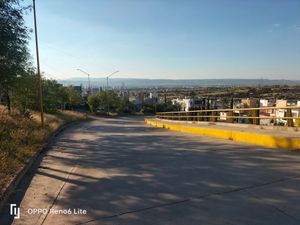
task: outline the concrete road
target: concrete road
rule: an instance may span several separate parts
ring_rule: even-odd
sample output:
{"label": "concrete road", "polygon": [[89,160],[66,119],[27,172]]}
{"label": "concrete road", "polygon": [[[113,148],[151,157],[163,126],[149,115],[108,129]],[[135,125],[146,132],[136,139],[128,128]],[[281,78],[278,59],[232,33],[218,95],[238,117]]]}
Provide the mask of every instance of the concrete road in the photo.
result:
{"label": "concrete road", "polygon": [[[99,119],[71,126],[57,137],[36,169],[22,183],[10,203],[20,202],[21,218],[13,220],[13,224],[31,225],[35,224],[52,225],[86,224],[117,225],[193,225],[197,224],[214,225],[233,225],[277,224],[287,225],[300,224],[300,153],[287,151],[270,149],[206,137],[197,136],[146,126],[141,118],[133,117]],[[10,223],[6,211],[0,218],[0,224]],[[38,213],[33,209],[45,209]]]}

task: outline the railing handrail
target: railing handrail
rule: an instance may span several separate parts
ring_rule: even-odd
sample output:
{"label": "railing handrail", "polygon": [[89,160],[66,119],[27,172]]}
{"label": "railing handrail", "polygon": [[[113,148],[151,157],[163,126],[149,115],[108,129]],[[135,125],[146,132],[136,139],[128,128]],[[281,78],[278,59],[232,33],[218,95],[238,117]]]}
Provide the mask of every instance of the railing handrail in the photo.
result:
{"label": "railing handrail", "polygon": [[[226,118],[237,119],[297,119],[299,118],[300,120],[300,117],[293,117],[275,116],[269,116],[271,117],[263,116],[264,117],[260,116],[226,116]],[[204,115],[206,116],[183,116],[185,118],[220,118],[220,116],[208,116]],[[174,118],[182,118],[182,116],[174,116],[163,115],[159,117]]]}
{"label": "railing handrail", "polygon": [[248,108],[239,108],[229,109],[231,108],[223,109],[210,109],[200,110],[182,111],[175,111],[163,112],[159,112],[155,113],[158,115],[163,114],[182,113],[186,113],[203,112],[226,112],[241,111],[245,111],[262,110],[279,109],[300,109],[300,106],[287,106],[283,107],[266,107]]}

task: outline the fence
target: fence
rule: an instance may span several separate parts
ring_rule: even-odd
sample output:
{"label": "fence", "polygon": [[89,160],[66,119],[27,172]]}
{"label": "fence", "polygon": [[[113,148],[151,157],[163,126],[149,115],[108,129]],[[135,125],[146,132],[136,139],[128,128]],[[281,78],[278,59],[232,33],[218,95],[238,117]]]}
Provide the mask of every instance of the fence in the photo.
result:
{"label": "fence", "polygon": [[[286,125],[290,127],[296,126],[300,126],[300,106],[289,106],[285,107],[272,107],[250,108],[221,109],[195,110],[191,111],[157,112],[156,117],[161,119],[191,121],[206,121],[217,122],[240,123],[248,123],[253,124],[260,125],[262,120],[266,120],[269,121],[270,125]],[[270,116],[266,116],[262,114],[270,114]],[[265,112],[268,111],[268,113]]]}

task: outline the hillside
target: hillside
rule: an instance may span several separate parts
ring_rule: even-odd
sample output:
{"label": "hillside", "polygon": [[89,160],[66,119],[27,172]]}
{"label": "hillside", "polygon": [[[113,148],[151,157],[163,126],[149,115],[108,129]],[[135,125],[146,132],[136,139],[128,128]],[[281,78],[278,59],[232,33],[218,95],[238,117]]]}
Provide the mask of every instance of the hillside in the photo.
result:
{"label": "hillside", "polygon": [[3,106],[0,106],[0,198],[6,186],[14,177],[18,172],[29,160],[36,152],[41,145],[45,142],[48,137],[64,123],[80,119],[85,119],[85,115],[74,112],[59,112],[56,114],[45,114],[45,127],[41,128],[39,121],[39,114],[35,112],[32,112],[32,118],[27,118],[18,114],[13,111],[10,115]]}

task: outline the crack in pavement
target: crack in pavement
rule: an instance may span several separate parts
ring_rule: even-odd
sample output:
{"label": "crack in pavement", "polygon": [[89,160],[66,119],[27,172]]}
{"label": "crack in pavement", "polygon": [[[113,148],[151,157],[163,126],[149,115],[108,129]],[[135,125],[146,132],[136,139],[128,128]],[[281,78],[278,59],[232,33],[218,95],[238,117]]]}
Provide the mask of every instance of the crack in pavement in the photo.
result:
{"label": "crack in pavement", "polygon": [[[190,198],[183,199],[179,201],[176,201],[160,204],[150,206],[134,210],[128,211],[123,212],[101,217],[83,222],[75,224],[76,225],[82,225],[101,220],[109,219],[119,217],[128,214],[137,213],[149,210],[156,208],[166,207],[170,206],[184,203],[189,202],[193,200],[200,199],[205,199],[214,196],[224,195],[237,192],[246,191],[252,189],[258,188],[277,183],[280,183],[298,178],[300,178],[300,174],[295,176],[289,177],[279,179],[254,185],[251,185],[224,191],[209,193],[194,197]],[[299,220],[288,214],[287,214],[282,210],[276,207],[275,207],[278,211],[291,218],[299,222]]]}

